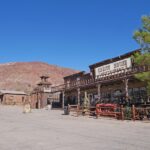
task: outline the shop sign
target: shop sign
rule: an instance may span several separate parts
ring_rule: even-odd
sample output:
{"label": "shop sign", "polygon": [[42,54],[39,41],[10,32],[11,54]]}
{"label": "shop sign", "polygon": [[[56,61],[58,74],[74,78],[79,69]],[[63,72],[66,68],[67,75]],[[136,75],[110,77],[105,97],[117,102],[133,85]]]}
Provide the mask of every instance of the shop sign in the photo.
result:
{"label": "shop sign", "polygon": [[120,73],[120,71],[126,70],[128,68],[132,67],[132,65],[131,58],[128,58],[118,61],[105,65],[95,68],[95,78],[98,79],[99,79],[106,76],[110,76],[115,74]]}

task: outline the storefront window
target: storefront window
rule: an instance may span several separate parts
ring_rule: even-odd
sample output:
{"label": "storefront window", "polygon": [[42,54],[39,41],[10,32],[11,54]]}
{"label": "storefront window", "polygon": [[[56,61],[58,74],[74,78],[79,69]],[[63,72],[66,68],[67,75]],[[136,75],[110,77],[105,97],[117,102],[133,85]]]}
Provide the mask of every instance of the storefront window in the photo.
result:
{"label": "storefront window", "polygon": [[146,92],[146,88],[145,87],[141,87],[139,88],[135,88],[129,89],[129,95],[131,102],[132,103],[137,104],[144,103],[146,100],[147,95]]}

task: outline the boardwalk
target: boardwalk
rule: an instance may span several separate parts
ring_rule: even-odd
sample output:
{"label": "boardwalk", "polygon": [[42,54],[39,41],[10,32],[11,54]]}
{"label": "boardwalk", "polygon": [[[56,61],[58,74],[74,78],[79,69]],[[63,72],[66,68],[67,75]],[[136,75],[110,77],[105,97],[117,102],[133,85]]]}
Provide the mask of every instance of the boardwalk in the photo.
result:
{"label": "boardwalk", "polygon": [[80,117],[66,116],[62,115],[62,111],[53,110],[33,110],[33,112],[29,114],[23,114],[21,108],[16,107],[4,106],[0,106],[0,150],[99,150],[150,150],[150,123],[144,122],[121,121],[106,119],[96,119],[85,117]]}

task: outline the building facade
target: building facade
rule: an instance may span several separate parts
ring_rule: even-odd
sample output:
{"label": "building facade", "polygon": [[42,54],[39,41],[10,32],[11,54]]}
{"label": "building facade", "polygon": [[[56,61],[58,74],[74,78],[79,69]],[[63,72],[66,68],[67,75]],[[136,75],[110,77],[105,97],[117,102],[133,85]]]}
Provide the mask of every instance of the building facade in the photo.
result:
{"label": "building facade", "polygon": [[63,107],[68,104],[77,104],[81,105],[83,103],[84,93],[87,92],[88,96],[91,105],[95,105],[97,102],[104,103],[112,103],[123,104],[127,103],[127,102],[132,104],[139,105],[149,103],[149,99],[146,92],[146,83],[140,81],[135,78],[135,74],[142,72],[150,71],[150,66],[137,66],[134,62],[132,58],[133,54],[141,52],[139,50],[135,50],[135,51],[130,52],[120,56],[110,59],[105,60],[91,65],[89,66],[90,70],[89,74],[85,72],[81,72],[65,77],[64,78],[64,84],[59,86],[60,87],[52,87],[52,91],[53,93],[58,92],[58,91],[62,93],[62,105]]}
{"label": "building facade", "polygon": [[37,86],[33,91],[31,94],[30,100],[31,102],[31,107],[34,108],[38,108],[38,109],[46,107],[47,105],[51,103],[50,92],[51,94],[51,84],[48,80],[49,77],[46,75],[44,75],[40,77],[41,79],[41,80],[37,85]]}
{"label": "building facade", "polygon": [[28,96],[25,92],[17,91],[2,90],[0,90],[0,104],[7,105],[23,105],[24,104],[27,99],[28,101]]}

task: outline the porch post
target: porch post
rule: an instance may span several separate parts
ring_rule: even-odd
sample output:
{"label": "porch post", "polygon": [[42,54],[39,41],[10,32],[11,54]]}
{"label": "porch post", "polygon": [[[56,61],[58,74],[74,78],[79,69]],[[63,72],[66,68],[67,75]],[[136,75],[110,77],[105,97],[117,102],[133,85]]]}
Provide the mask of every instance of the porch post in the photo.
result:
{"label": "porch post", "polygon": [[98,100],[101,101],[101,84],[99,82],[97,86],[98,94]]}
{"label": "porch post", "polygon": [[77,104],[80,105],[80,88],[77,89],[77,95],[78,93],[77,98]]}
{"label": "porch post", "polygon": [[62,108],[64,109],[65,96],[65,91],[63,91],[62,94]]}
{"label": "porch post", "polygon": [[129,96],[128,89],[128,85],[129,79],[125,79],[124,81],[125,85],[125,97],[127,102],[128,102]]}

